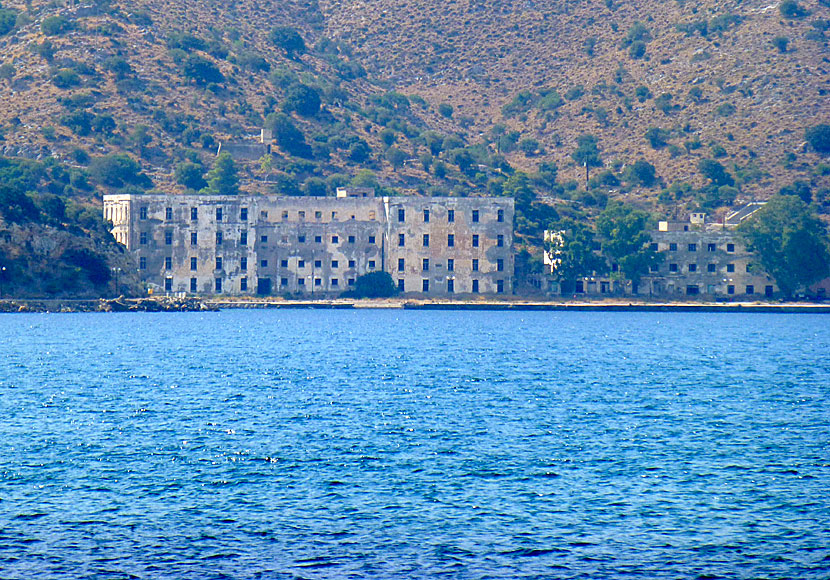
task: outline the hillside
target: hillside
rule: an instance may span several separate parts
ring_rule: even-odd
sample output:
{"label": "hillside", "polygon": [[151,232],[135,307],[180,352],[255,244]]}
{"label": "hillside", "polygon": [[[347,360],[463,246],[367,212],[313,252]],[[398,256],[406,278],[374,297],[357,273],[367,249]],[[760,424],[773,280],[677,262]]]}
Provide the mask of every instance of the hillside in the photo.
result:
{"label": "hillside", "polygon": [[[70,183],[61,194],[80,203],[98,204],[103,191],[155,188],[175,192],[205,188],[219,145],[252,145],[248,161],[236,159],[243,190],[324,196],[346,182],[377,185],[392,194],[515,195],[519,200],[519,238],[537,246],[542,228],[560,214],[593,214],[610,199],[621,198],[661,214],[700,208],[714,214],[738,200],[767,198],[782,187],[827,206],[830,186],[826,159],[805,141],[805,129],[829,122],[828,0],[627,2],[590,0],[583,2],[464,0],[344,2],[336,0],[245,0],[233,3],[144,0],[91,0],[87,3],[3,0],[0,16],[0,152],[6,157],[55,158],[77,173],[85,188]],[[273,156],[259,156],[257,144],[263,125],[274,130]],[[106,163],[122,168],[137,161],[123,174],[106,170]],[[582,162],[593,166],[587,188]]]}
{"label": "hillside", "polygon": [[[817,158],[804,152],[804,128],[828,117],[830,86],[827,29],[830,12],[826,3],[801,2],[799,17],[784,18],[780,3],[763,0],[744,2],[703,1],[667,2],[641,1],[620,2],[486,1],[425,1],[402,3],[323,3],[330,33],[361,47],[371,74],[391,80],[400,92],[421,94],[431,102],[446,102],[472,121],[468,135],[490,131],[496,122],[536,140],[560,167],[567,167],[578,134],[589,133],[598,136],[606,159],[627,162],[642,156],[654,164],[666,181],[699,180],[697,158],[711,156],[713,147],[724,148],[717,156],[732,164],[754,164],[765,175],[746,188],[747,195],[765,197],[771,188],[809,177]],[[644,135],[652,127],[666,130],[668,145],[654,150]],[[531,170],[536,159],[512,154],[510,161]],[[539,107],[538,94],[553,90],[560,96]],[[537,103],[514,100],[521,91],[530,91]]]}

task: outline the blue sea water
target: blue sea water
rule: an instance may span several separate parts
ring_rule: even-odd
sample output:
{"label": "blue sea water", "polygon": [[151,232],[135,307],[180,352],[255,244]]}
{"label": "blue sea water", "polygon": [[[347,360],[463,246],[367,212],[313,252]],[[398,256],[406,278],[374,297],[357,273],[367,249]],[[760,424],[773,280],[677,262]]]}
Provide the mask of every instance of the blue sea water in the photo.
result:
{"label": "blue sea water", "polygon": [[25,314],[0,317],[0,578],[552,578],[829,578],[830,567],[830,318],[820,315],[525,312],[465,312],[281,310],[167,314]]}

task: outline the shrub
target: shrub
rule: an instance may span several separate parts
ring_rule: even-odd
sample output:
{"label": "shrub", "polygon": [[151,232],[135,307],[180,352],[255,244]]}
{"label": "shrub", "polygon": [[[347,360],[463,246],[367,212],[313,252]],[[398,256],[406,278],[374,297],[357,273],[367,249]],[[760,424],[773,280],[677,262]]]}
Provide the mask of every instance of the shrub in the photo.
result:
{"label": "shrub", "polygon": [[779,8],[780,13],[784,18],[791,19],[797,19],[809,15],[809,11],[801,7],[796,0],[784,0],[780,3]]}
{"label": "shrub", "polygon": [[90,165],[90,172],[94,180],[99,184],[111,187],[120,188],[126,185],[134,185],[139,187],[148,188],[152,186],[152,182],[141,170],[140,166],[135,160],[124,154],[114,154],[93,159]]}
{"label": "shrub", "polygon": [[58,70],[52,79],[53,84],[60,89],[68,89],[80,85],[81,81],[80,77],[74,69],[70,68],[63,68]]}
{"label": "shrub", "polygon": [[357,163],[362,163],[368,160],[371,155],[371,149],[367,143],[361,139],[350,145],[348,159]]}
{"label": "shrub", "polygon": [[407,158],[407,156],[404,152],[399,149],[395,147],[390,147],[385,154],[386,158],[395,170],[401,168],[404,164]]}
{"label": "shrub", "polygon": [[544,111],[554,110],[562,106],[564,103],[562,98],[556,90],[552,90],[541,93],[538,105],[539,110]]}
{"label": "shrub", "polygon": [[321,99],[318,91],[312,87],[302,84],[295,84],[288,89],[285,100],[282,107],[285,112],[289,113],[293,111],[304,117],[313,117],[319,113],[321,105]]}
{"label": "shrub", "polygon": [[109,282],[111,273],[107,263],[106,258],[90,250],[84,249],[66,249],[61,256],[61,261],[76,268],[80,269],[90,282],[96,285],[103,285]]}
{"label": "shrub", "polygon": [[360,276],[355,280],[355,290],[345,293],[356,298],[385,298],[392,297],[398,294],[398,290],[390,274],[386,272],[370,272],[370,273]]}
{"label": "shrub", "polygon": [[656,182],[656,171],[654,166],[650,163],[644,160],[639,160],[626,169],[626,178],[629,182],[646,187],[652,187]]}
{"label": "shrub", "polygon": [[715,142],[711,144],[711,153],[714,158],[721,158],[727,156],[727,151],[723,146]]}
{"label": "shrub", "polygon": [[54,58],[55,51],[53,45],[50,40],[46,39],[42,44],[33,43],[29,45],[29,50],[45,59],[45,60],[50,61]]}
{"label": "shrub", "polygon": [[390,147],[392,145],[396,142],[397,138],[396,134],[394,130],[389,128],[385,128],[380,132],[379,137],[386,147]]}
{"label": "shrub", "polygon": [[200,190],[207,187],[207,183],[203,176],[204,172],[203,166],[199,164],[191,162],[182,162],[176,166],[175,173],[176,182],[192,190]]}
{"label": "shrub", "polygon": [[716,112],[719,116],[726,117],[730,116],[736,112],[736,106],[730,103],[725,103],[717,106]]}
{"label": "shrub", "polygon": [[645,42],[641,41],[634,41],[629,47],[629,56],[633,59],[641,59],[646,55],[646,51],[647,47]]}
{"label": "shrub", "polygon": [[790,185],[782,187],[779,191],[779,195],[790,195],[799,197],[803,201],[808,204],[812,202],[813,197],[811,188],[808,182],[797,180]]}
{"label": "shrub", "polygon": [[72,157],[78,164],[83,165],[87,165],[90,161],[90,157],[88,153],[83,149],[79,148],[75,148],[71,153]]}
{"label": "shrub", "polygon": [[453,106],[447,103],[441,103],[438,107],[439,114],[446,118],[451,118],[453,114],[454,110]]}
{"label": "shrub", "polygon": [[771,44],[777,49],[779,53],[786,53],[788,48],[789,40],[786,36],[777,36],[772,39]]}
{"label": "shrub", "polygon": [[0,80],[11,80],[14,76],[15,72],[15,68],[13,64],[9,63],[5,63],[0,66]]}
{"label": "shrub", "polygon": [[60,116],[60,124],[69,128],[74,133],[79,136],[84,136],[89,135],[92,129],[93,114],[84,110],[80,110]]}
{"label": "shrub", "polygon": [[654,104],[657,109],[661,110],[664,114],[668,115],[672,112],[675,107],[672,103],[673,96],[669,93],[663,93],[654,100]]}
{"label": "shrub", "polygon": [[328,188],[325,180],[318,177],[310,177],[305,180],[303,187],[303,191],[306,196],[310,196],[321,197],[326,196]]}
{"label": "shrub", "polygon": [[182,64],[182,72],[185,77],[192,80],[198,85],[207,85],[211,83],[221,83],[226,80],[218,67],[210,60],[197,54],[189,54]]}
{"label": "shrub", "polygon": [[525,138],[519,142],[519,149],[522,151],[524,155],[529,157],[535,155],[539,150],[540,146],[539,142],[535,139],[531,138]]}
{"label": "shrub", "polygon": [[264,57],[254,52],[242,51],[237,54],[236,61],[239,66],[244,68],[253,72],[266,72],[270,71],[271,65]]}
{"label": "shrub", "polygon": [[502,109],[502,113],[505,117],[509,117],[529,111],[535,105],[536,98],[531,91],[523,90],[516,95],[511,102],[505,105]]}
{"label": "shrub", "polygon": [[651,35],[647,27],[641,21],[635,21],[629,30],[623,42],[623,46],[629,46],[635,42],[647,42],[651,40]]}
{"label": "shrub", "polygon": [[41,25],[41,29],[44,35],[49,36],[54,36],[59,35],[71,30],[72,24],[69,20],[62,16],[51,16],[44,19]]}
{"label": "shrub", "polygon": [[586,55],[590,57],[594,56],[595,49],[597,42],[597,38],[592,36],[587,38],[586,38],[583,45],[583,49]]}
{"label": "shrub", "polygon": [[0,8],[0,36],[3,36],[9,33],[14,29],[17,19],[17,10]]}
{"label": "shrub", "polygon": [[584,88],[582,85],[578,85],[571,88],[565,93],[564,98],[569,101],[573,101],[578,99],[584,95]]}
{"label": "shrub", "polygon": [[312,155],[311,147],[308,145],[302,132],[296,127],[288,116],[284,114],[271,114],[266,119],[266,127],[271,128],[275,139],[280,148],[292,155],[309,159]]}
{"label": "shrub", "polygon": [[727,30],[733,26],[739,25],[743,20],[741,16],[727,13],[728,14],[723,14],[713,17],[709,23],[708,27],[710,32],[715,33],[721,36]]}
{"label": "shrub", "polygon": [[118,56],[114,56],[105,60],[103,64],[105,69],[113,73],[117,79],[124,79],[133,72],[128,61],[122,57]]}
{"label": "shrub", "polygon": [[32,199],[25,192],[22,187],[15,187],[10,184],[0,182],[0,213],[7,222],[23,222],[37,220],[39,217],[39,212]]}
{"label": "shrub", "polygon": [[729,174],[721,163],[711,159],[701,159],[698,165],[698,168],[702,175],[710,180],[714,186],[730,186],[734,185],[734,178]]}
{"label": "shrub", "polygon": [[820,153],[830,153],[830,125],[826,124],[822,124],[805,129],[805,138],[809,145],[816,151]]}
{"label": "shrub", "polygon": [[273,29],[270,35],[270,40],[278,47],[285,51],[286,55],[290,58],[294,58],[299,54],[303,54],[306,50],[306,46],[302,37],[296,29],[289,27],[278,27]]}
{"label": "shrub", "polygon": [[168,37],[166,42],[168,49],[179,49],[187,52],[195,50],[206,51],[207,49],[207,43],[204,39],[186,32],[172,32]]}
{"label": "shrub", "polygon": [[638,101],[642,103],[649,99],[652,95],[649,89],[645,86],[638,86],[635,91],[635,96],[637,97]]}
{"label": "shrub", "polygon": [[670,136],[670,132],[661,128],[653,127],[646,130],[645,137],[651,147],[656,150],[666,146],[668,144],[668,140]]}
{"label": "shrub", "polygon": [[599,173],[590,179],[588,186],[591,188],[604,187],[616,187],[620,185],[620,180],[610,169]]}
{"label": "shrub", "polygon": [[294,177],[284,174],[278,174],[275,178],[274,192],[280,195],[293,196],[301,196],[302,194],[299,183]]}

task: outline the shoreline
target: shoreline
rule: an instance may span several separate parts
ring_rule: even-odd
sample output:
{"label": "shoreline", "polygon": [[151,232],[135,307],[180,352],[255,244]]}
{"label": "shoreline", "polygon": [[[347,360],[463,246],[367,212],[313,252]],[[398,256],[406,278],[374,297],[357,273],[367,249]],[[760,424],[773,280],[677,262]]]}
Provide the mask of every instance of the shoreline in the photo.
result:
{"label": "shoreline", "polygon": [[483,311],[566,311],[589,312],[678,312],[733,313],[793,313],[830,314],[830,304],[806,302],[779,303],[765,302],[660,302],[613,300],[539,300],[525,299],[503,300],[432,300],[399,298],[381,299],[348,299],[288,300],[280,298],[264,299],[247,298],[241,299],[210,299],[162,297],[122,298],[112,299],[0,299],[0,313],[153,312],[209,312],[227,309],[368,309]]}

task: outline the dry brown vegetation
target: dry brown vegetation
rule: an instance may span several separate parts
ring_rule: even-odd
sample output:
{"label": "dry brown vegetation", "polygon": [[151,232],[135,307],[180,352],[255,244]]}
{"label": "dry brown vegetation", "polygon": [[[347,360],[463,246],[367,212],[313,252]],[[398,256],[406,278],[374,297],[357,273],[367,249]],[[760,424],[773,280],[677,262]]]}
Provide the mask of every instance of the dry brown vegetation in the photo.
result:
{"label": "dry brown vegetation", "polygon": [[[532,173],[544,159],[558,164],[560,182],[582,177],[570,156],[580,133],[597,135],[606,165],[618,172],[639,158],[652,162],[665,185],[684,180],[698,187],[704,182],[697,168],[699,159],[713,157],[741,176],[741,196],[764,198],[798,178],[825,189],[827,177],[815,174],[821,158],[804,146],[804,128],[828,120],[828,43],[816,22],[830,17],[830,9],[815,0],[799,2],[811,15],[786,20],[772,1],[602,1],[421,0],[408,2],[319,0],[244,0],[233,3],[146,0],[114,1],[96,11],[78,7],[74,2],[6,1],[2,4],[25,15],[14,32],[0,39],[0,59],[14,68],[9,78],[0,81],[0,152],[36,154],[44,147],[66,160],[77,147],[94,156],[124,150],[141,159],[158,187],[176,189],[172,171],[189,145],[209,164],[214,149],[210,141],[182,140],[182,126],[219,140],[250,138],[285,95],[268,77],[275,70],[293,71],[301,81],[327,91],[342,90],[348,102],[326,95],[324,120],[293,118],[311,143],[314,133],[350,134],[369,143],[374,153],[367,162],[353,163],[343,150],[333,149],[330,158],[299,172],[288,154],[277,157],[277,174],[286,169],[299,180],[369,167],[386,183],[405,192],[443,186],[443,180],[414,162],[394,170],[383,153],[382,124],[364,114],[370,96],[392,90],[425,98],[425,106],[413,104],[405,122],[417,129],[407,139],[397,130],[397,146],[410,160],[427,151],[419,136],[428,130],[460,135],[468,146],[483,141],[498,124],[540,144],[541,152],[510,151],[506,156],[511,164]],[[227,80],[206,88],[185,77],[168,40],[176,33],[190,33],[209,43],[207,48],[185,50],[215,64]],[[72,95],[93,95],[89,113],[111,117],[117,125],[110,133],[81,135],[61,123]],[[329,38],[342,44],[330,54],[318,49],[291,61],[267,37],[275,24],[298,28],[310,48]],[[541,110],[537,105],[506,115],[503,109],[522,91],[553,91],[564,97],[561,106]],[[90,69],[75,85],[59,89],[52,80],[57,72],[80,63]],[[61,15],[73,24],[70,30],[47,38],[41,29],[45,19]],[[634,58],[627,37],[638,21],[645,28],[643,58]],[[362,64],[369,76],[343,79],[335,72],[336,62]],[[665,130],[667,145],[654,149],[644,135],[651,127]],[[444,189],[484,190],[483,181],[458,179]],[[257,55],[270,65],[270,72],[243,65],[243,55]],[[628,196],[656,200],[658,189],[628,188]],[[120,75],[112,69],[112,58],[124,59],[130,70]],[[54,54],[50,60],[32,49],[51,41]],[[775,49],[771,40],[784,35],[789,40],[785,53]],[[450,117],[438,111],[442,102],[453,106]],[[246,176],[252,180],[262,175],[252,165]],[[706,34],[697,27],[706,21]]]}

